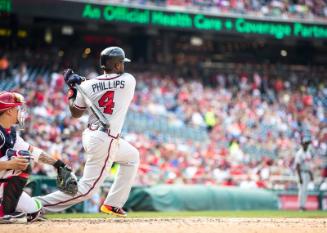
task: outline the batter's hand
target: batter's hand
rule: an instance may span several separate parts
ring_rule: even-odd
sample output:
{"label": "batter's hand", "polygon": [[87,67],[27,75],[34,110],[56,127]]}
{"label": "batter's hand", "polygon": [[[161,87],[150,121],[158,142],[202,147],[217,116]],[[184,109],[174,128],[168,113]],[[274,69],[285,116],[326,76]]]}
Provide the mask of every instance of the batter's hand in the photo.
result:
{"label": "batter's hand", "polygon": [[23,157],[19,156],[15,157],[14,157],[10,160],[5,162],[7,163],[7,169],[14,170],[22,170],[22,171],[26,169],[27,169],[28,165],[29,165],[29,161]]}
{"label": "batter's hand", "polygon": [[77,84],[80,85],[84,80],[85,82],[85,78],[78,75],[74,73],[75,72],[71,69],[68,69],[64,71],[64,77],[65,83],[71,88],[75,88],[73,87]]}
{"label": "batter's hand", "polygon": [[63,73],[64,79],[67,84],[67,80],[71,77],[70,76],[74,74],[74,71],[73,70],[69,68],[70,69],[66,69]]}

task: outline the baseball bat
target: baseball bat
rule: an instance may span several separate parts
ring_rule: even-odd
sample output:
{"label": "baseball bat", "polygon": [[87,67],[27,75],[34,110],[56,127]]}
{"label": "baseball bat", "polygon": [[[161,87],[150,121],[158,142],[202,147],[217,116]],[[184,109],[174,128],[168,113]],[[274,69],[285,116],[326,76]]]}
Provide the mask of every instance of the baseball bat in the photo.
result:
{"label": "baseball bat", "polygon": [[90,100],[88,96],[83,89],[83,88],[76,84],[75,87],[80,93],[84,99],[86,104],[91,110],[100,122],[104,128],[109,128],[110,125],[107,120],[102,111]]}

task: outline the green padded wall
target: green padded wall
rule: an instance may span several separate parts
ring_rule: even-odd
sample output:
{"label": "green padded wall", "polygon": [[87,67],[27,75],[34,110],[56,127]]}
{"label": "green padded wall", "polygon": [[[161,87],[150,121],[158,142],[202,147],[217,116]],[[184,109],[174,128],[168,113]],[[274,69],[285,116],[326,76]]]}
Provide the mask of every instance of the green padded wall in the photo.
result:
{"label": "green padded wall", "polygon": [[125,206],[125,208],[137,211],[188,211],[211,210],[255,210],[278,209],[278,198],[277,194],[266,190],[258,189],[245,189],[234,187],[222,187],[198,185],[158,185],[150,187],[142,187],[134,188],[130,195],[129,199]]}

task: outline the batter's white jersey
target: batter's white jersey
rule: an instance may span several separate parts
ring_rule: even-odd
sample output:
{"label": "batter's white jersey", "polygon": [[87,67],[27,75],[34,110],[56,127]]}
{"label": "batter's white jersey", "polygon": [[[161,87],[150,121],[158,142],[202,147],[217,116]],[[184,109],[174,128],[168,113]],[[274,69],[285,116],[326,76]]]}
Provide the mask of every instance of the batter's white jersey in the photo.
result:
{"label": "batter's white jersey", "polygon": [[[91,101],[102,110],[110,125],[110,135],[116,136],[121,132],[127,111],[130,104],[133,98],[136,83],[135,79],[131,74],[127,73],[121,74],[106,74],[99,76],[95,79],[84,81],[81,86]],[[78,92],[76,99],[74,103],[74,106],[80,109],[86,109],[87,106],[82,95]],[[101,124],[97,118],[92,111],[89,111],[89,124]]]}

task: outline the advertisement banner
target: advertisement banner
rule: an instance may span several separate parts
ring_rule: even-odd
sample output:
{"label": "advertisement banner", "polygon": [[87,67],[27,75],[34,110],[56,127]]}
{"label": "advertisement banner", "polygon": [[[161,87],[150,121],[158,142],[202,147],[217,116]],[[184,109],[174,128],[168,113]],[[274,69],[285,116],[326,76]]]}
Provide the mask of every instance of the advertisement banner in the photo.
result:
{"label": "advertisement banner", "polygon": [[[298,196],[294,194],[280,194],[279,197],[280,205],[280,209],[287,210],[298,210],[299,208]],[[307,199],[305,208],[308,210],[318,210],[319,208],[319,201],[318,196],[314,195],[309,195]],[[327,209],[327,195],[325,198],[325,204]]]}
{"label": "advertisement banner", "polygon": [[5,9],[19,15],[28,15],[36,17],[59,18],[75,20],[84,20],[96,22],[104,22],[116,24],[132,24],[147,27],[161,27],[172,28],[180,30],[195,30],[244,35],[256,35],[269,36],[278,39],[282,39],[290,37],[294,38],[311,39],[327,39],[327,24],[323,23],[308,23],[301,21],[293,21],[271,20],[249,18],[245,16],[235,17],[225,17],[212,14],[206,14],[206,12],[195,12],[179,11],[177,12],[170,10],[160,8],[132,7],[122,5],[102,4],[97,4],[68,1],[38,0],[1,0],[7,2],[2,4]]}

